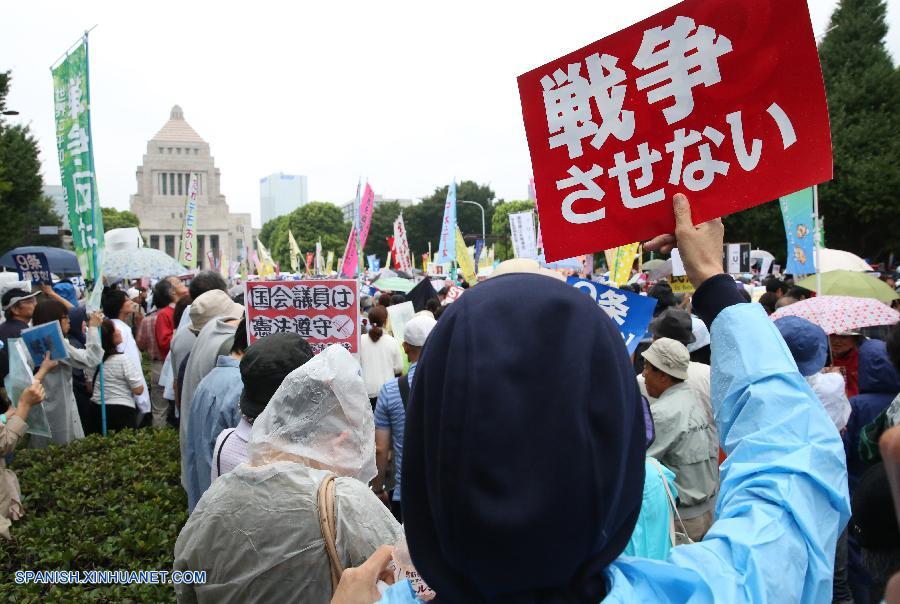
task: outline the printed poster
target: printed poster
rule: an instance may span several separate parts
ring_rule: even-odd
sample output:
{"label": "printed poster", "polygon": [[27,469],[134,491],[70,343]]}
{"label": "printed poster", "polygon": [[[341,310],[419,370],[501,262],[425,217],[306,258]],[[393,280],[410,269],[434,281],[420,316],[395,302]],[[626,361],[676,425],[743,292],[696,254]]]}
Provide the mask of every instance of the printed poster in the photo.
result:
{"label": "printed poster", "polygon": [[296,333],[306,339],[316,354],[332,344],[339,344],[352,353],[359,353],[359,306],[357,281],[350,279],[330,279],[326,280],[257,281],[246,283],[245,298],[248,344],[274,333],[285,332]]}

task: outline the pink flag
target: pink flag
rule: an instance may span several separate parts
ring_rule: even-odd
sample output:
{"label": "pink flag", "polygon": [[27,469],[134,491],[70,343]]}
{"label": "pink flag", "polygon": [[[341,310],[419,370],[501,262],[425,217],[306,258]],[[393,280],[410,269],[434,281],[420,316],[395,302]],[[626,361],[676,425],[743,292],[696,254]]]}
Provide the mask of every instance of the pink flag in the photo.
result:
{"label": "pink flag", "polygon": [[[361,248],[364,248],[371,222],[374,206],[374,193],[369,184],[367,182],[360,202],[359,213],[359,223],[360,227],[359,244]],[[357,269],[359,253],[356,246],[356,227],[351,229],[344,255],[344,262],[341,274],[348,277],[353,277]]]}

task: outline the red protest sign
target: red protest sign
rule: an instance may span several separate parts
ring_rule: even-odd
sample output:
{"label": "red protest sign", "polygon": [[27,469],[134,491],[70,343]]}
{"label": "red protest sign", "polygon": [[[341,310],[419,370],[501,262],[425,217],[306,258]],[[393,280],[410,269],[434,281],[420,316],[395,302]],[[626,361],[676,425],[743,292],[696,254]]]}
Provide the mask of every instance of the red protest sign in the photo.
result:
{"label": "red protest sign", "polygon": [[534,174],[546,260],[553,261],[641,240],[675,229],[670,200],[679,191],[690,198],[695,223],[732,213],[832,178],[832,164],[829,125],[822,75],[805,0],[686,0],[652,17],[520,76],[518,82]]}
{"label": "red protest sign", "polygon": [[285,332],[297,333],[305,339],[317,354],[333,343],[342,345],[351,353],[359,352],[359,307],[357,297],[357,284],[355,280],[294,280],[290,281],[253,281],[246,284],[245,300],[248,344],[274,333]]}
{"label": "red protest sign", "polygon": [[446,296],[446,301],[449,303],[455,302],[465,291],[465,289],[457,285],[453,285],[448,289]]}

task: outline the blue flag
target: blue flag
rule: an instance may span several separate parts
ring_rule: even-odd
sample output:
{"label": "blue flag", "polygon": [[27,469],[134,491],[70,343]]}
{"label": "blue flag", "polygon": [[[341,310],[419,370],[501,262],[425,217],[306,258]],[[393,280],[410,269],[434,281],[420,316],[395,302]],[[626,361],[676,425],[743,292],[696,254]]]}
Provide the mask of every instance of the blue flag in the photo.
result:
{"label": "blue flag", "polygon": [[380,260],[375,253],[367,256],[369,267],[370,272],[376,272],[380,270]]}
{"label": "blue flag", "polygon": [[588,294],[598,305],[601,309],[607,313],[616,325],[621,333],[629,354],[633,354],[646,331],[653,316],[653,312],[656,306],[656,299],[583,279],[570,279],[569,283]]}
{"label": "blue flag", "polygon": [[439,264],[455,261],[456,257],[456,226],[457,222],[456,209],[456,186],[455,181],[450,183],[448,190],[442,222],[439,243],[439,248],[432,262]]}
{"label": "blue flag", "polygon": [[479,260],[484,248],[485,243],[484,239],[477,239],[475,243],[474,250],[474,262],[476,274],[478,272]]}
{"label": "blue flag", "polygon": [[806,275],[815,273],[814,254],[814,191],[811,187],[783,197],[779,200],[784,222],[787,242],[787,260],[785,273],[796,275]]}

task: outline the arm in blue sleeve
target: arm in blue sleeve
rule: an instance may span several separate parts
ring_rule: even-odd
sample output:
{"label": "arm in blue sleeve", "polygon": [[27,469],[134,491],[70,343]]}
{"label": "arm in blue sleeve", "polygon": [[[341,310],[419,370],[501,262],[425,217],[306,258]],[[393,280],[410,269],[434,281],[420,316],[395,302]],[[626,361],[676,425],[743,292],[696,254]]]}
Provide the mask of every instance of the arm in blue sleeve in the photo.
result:
{"label": "arm in blue sleeve", "polygon": [[831,600],[835,542],[850,516],[846,465],[841,440],[834,426],[799,372],[782,338],[758,305],[738,304],[722,310],[712,327],[712,397],[722,445],[728,456],[721,469],[721,487],[715,523],[702,542],[673,549],[669,561],[695,571],[712,590],[717,602],[799,602],[812,604]]}

